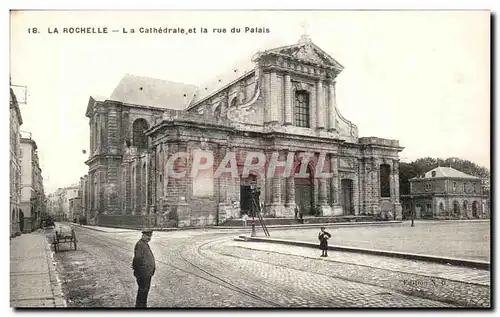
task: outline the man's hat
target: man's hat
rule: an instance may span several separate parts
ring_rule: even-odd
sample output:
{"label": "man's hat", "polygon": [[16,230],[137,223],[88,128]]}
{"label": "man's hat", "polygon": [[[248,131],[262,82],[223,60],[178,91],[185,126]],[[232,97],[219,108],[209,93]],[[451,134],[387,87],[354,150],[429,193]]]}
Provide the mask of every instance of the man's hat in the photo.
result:
{"label": "man's hat", "polygon": [[152,235],[153,231],[151,230],[145,229],[147,230],[143,230],[142,233],[150,236]]}

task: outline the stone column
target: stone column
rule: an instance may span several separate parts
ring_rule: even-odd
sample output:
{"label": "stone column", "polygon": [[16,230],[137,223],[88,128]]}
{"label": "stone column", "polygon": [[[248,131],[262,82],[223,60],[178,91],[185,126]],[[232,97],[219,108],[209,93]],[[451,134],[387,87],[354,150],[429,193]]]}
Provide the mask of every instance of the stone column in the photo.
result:
{"label": "stone column", "polygon": [[342,207],[340,203],[340,190],[339,185],[338,162],[338,157],[334,154],[330,154],[330,171],[332,174],[330,185],[330,192],[332,199],[332,207],[331,205],[333,215],[342,215]]}
{"label": "stone column", "polygon": [[[393,201],[394,205],[394,211],[396,216],[396,220],[402,220],[402,207],[400,202],[399,181],[399,160],[393,160],[393,174],[394,182],[393,180],[394,188],[394,197]],[[435,207],[433,213],[434,214],[435,213],[437,209]]]}
{"label": "stone column", "polygon": [[100,136],[101,132],[100,123],[100,115],[101,114],[97,113],[95,115],[95,123],[94,121],[95,126],[94,129],[95,127],[94,134],[95,132],[94,143],[94,150],[93,148],[94,154],[95,154],[99,153],[99,149],[101,140]]}
{"label": "stone column", "polygon": [[103,110],[100,110],[100,118],[99,122],[100,130],[99,136],[100,140],[99,145],[99,151],[97,152],[102,153],[104,150],[105,152],[106,138],[106,116]]}
{"label": "stone column", "polygon": [[94,124],[92,118],[89,118],[89,122],[90,136],[89,141],[90,145],[89,150],[89,158],[93,156],[92,155],[94,152],[94,137],[95,139],[94,132]]}
{"label": "stone column", "polygon": [[327,189],[327,180],[325,179],[318,179],[318,200],[319,216],[329,216],[333,215],[332,208],[328,205],[327,196],[328,198]]}
{"label": "stone column", "polygon": [[263,89],[264,105],[264,123],[268,123],[272,121],[271,112],[272,107],[271,92],[272,87],[271,86],[271,74],[269,73],[264,73],[263,76],[263,81],[262,85]]}
{"label": "stone column", "polygon": [[335,81],[330,81],[328,84],[328,91],[329,95],[328,102],[328,130],[332,131],[337,129],[336,124],[336,100],[335,85]]}
{"label": "stone column", "polygon": [[318,113],[317,102],[317,93],[316,89],[312,88],[310,92],[310,99],[309,103],[310,115],[309,119],[310,121],[310,128],[314,130],[317,126],[317,117]]}
{"label": "stone column", "polygon": [[280,93],[282,93],[281,88],[281,81],[277,76],[276,72],[272,72],[270,76],[270,83],[271,105],[271,122],[275,123],[279,123],[282,115],[282,106],[280,103]]}
{"label": "stone column", "polygon": [[372,158],[371,183],[371,190],[372,214],[375,215],[379,213],[380,209],[380,183],[379,174],[380,164],[379,160],[375,158]]}
{"label": "stone column", "polygon": [[295,180],[293,176],[286,178],[286,199],[285,206],[290,209],[294,209],[295,207]]}
{"label": "stone column", "polygon": [[324,129],[325,127],[325,114],[323,100],[324,102],[323,91],[323,85],[321,80],[316,81],[316,115],[317,125],[316,125],[318,129]]}
{"label": "stone column", "polygon": [[[220,175],[217,179],[214,179],[218,193],[218,209],[216,221],[216,226],[224,222],[233,216],[231,212],[232,207],[228,201],[228,196],[227,198],[229,175],[226,173]],[[220,164],[227,152],[227,146],[223,145],[220,145],[217,150],[217,152],[214,156],[214,174],[216,169]]]}
{"label": "stone column", "polygon": [[291,93],[291,79],[290,74],[285,74],[284,79],[284,108],[285,112],[284,125],[292,125],[293,121],[293,111]]}

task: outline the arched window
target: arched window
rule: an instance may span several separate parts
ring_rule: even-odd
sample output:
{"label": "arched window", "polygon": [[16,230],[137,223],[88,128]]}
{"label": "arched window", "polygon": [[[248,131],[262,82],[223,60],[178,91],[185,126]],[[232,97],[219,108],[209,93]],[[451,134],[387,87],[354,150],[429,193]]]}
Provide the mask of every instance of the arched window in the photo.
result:
{"label": "arched window", "polygon": [[148,146],[148,138],[145,132],[149,127],[147,121],[144,119],[138,119],[134,121],[133,126],[133,146],[138,148],[139,149],[146,149]]}
{"label": "arched window", "polygon": [[309,93],[306,91],[300,90],[295,92],[295,96],[294,115],[295,126],[309,128],[310,126],[310,116]]}
{"label": "arched window", "polygon": [[237,97],[234,97],[231,102],[230,105],[230,107],[235,107],[237,102]]}
{"label": "arched window", "polygon": [[459,205],[460,204],[456,201],[454,201],[453,206],[453,212],[454,214],[458,214],[460,210]]}
{"label": "arched window", "polygon": [[453,192],[456,192],[457,185],[456,182],[453,182],[453,190],[452,188]]}
{"label": "arched window", "polygon": [[218,105],[215,110],[214,112],[214,116],[216,117],[220,117],[221,115],[221,110],[222,106],[220,105]]}

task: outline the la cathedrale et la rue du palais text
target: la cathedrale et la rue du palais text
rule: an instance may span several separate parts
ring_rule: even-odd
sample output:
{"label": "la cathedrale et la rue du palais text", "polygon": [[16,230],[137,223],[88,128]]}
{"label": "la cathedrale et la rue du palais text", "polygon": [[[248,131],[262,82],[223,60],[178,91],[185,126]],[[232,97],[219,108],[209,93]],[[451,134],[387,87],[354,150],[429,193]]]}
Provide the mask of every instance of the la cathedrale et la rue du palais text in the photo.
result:
{"label": "la cathedrale et la rue du palais text", "polygon": [[48,27],[48,34],[99,34],[116,33],[118,32],[126,34],[140,33],[147,34],[186,34],[209,33],[270,33],[270,29],[266,27],[252,27],[246,26],[244,27],[218,28],[195,27],[191,28],[174,27],[176,28],[162,27],[150,27],[128,28],[123,28],[111,29],[107,27],[64,27],[60,28],[56,27]]}

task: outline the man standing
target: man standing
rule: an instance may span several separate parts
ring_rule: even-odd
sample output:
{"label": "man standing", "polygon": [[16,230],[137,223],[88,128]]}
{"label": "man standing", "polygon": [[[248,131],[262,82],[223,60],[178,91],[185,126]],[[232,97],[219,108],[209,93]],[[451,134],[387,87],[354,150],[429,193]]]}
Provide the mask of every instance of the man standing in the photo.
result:
{"label": "man standing", "polygon": [[135,245],[134,257],[132,265],[138,286],[138,291],[136,301],[136,308],[147,308],[147,298],[151,283],[151,280],[155,272],[155,260],[152,252],[148,244],[152,236],[152,230],[144,230],[142,233],[142,237]]}

